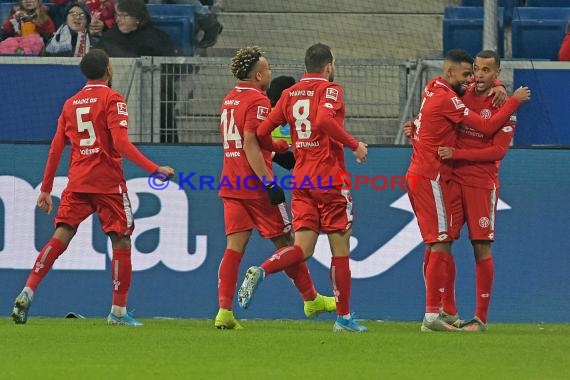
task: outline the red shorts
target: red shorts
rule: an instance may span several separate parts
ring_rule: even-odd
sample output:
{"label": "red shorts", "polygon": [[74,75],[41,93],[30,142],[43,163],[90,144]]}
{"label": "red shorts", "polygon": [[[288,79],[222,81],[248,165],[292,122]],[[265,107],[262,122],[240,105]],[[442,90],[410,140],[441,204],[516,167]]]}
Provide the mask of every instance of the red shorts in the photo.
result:
{"label": "red shorts", "polygon": [[120,235],[127,236],[131,235],[134,229],[134,221],[130,201],[127,193],[118,194],[81,193],[75,192],[71,192],[66,189],[62,192],[61,200],[57,215],[55,219],[55,226],[64,223],[76,230],[81,222],[95,212],[97,212],[102,228],[105,233],[115,232]]}
{"label": "red shorts", "polygon": [[452,219],[449,213],[454,195],[454,190],[452,181],[436,181],[419,175],[411,174],[406,174],[406,184],[410,201],[419,226],[424,243],[428,244],[442,242],[449,242],[454,239],[450,235],[450,226]]}
{"label": "red shorts", "polygon": [[294,230],[297,231],[302,228],[307,228],[318,233],[321,231],[325,233],[341,232],[345,232],[351,229],[353,221],[353,215],[352,198],[349,190],[335,187],[328,189],[296,189],[292,190],[292,209]]}
{"label": "red shorts", "polygon": [[276,206],[271,204],[269,198],[265,197],[258,199],[242,199],[222,197],[224,208],[225,234],[228,235],[239,232],[250,231],[255,227],[263,238],[271,238],[283,235],[291,230],[291,224],[287,208],[285,203]]}
{"label": "red shorts", "polygon": [[458,239],[460,234],[460,230],[464,223],[467,223],[469,234],[469,240],[494,241],[495,233],[494,228],[499,189],[493,189],[477,188],[460,184],[456,184],[457,190],[457,195],[453,201],[452,210],[453,220],[452,235],[454,239]]}

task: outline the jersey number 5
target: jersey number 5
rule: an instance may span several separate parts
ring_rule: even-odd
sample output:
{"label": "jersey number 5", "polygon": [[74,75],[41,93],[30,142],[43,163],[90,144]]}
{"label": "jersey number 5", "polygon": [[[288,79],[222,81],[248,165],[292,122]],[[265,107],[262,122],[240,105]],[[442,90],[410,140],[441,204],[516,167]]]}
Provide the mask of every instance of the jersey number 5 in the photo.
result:
{"label": "jersey number 5", "polygon": [[76,109],[76,115],[78,131],[80,133],[84,131],[88,132],[89,137],[84,139],[80,139],[79,144],[81,146],[91,146],[95,143],[96,139],[93,123],[90,121],[83,121],[82,116],[90,113],[90,107],[80,107]]}
{"label": "jersey number 5", "polygon": [[228,121],[228,110],[224,109],[221,115],[221,123],[223,138],[223,143],[224,149],[229,149],[229,141],[235,141],[235,148],[242,148],[242,139],[237,128],[235,124],[234,115],[234,109],[230,109],[230,118]]}
{"label": "jersey number 5", "polygon": [[292,108],[293,116],[295,119],[295,129],[297,133],[298,139],[306,139],[310,138],[311,132],[311,123],[308,119],[310,111],[310,99],[298,99],[294,104]]}

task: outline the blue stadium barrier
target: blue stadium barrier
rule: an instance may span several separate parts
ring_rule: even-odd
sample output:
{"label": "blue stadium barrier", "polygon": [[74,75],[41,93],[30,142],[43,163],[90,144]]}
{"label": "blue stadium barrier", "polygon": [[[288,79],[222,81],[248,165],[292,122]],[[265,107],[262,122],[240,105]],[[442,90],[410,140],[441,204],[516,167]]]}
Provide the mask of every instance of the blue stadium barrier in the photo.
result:
{"label": "blue stadium barrier", "polygon": [[539,59],[556,60],[558,51],[566,30],[566,26],[570,17],[570,8],[557,8],[549,7],[545,8],[529,7],[520,7],[514,9],[512,27],[512,58]]}
{"label": "blue stadium barrier", "polygon": [[12,9],[17,3],[11,2],[0,2],[0,26],[7,20],[10,15],[10,13]]}
{"label": "blue stadium barrier", "polygon": [[[444,54],[451,49],[460,48],[465,50],[474,56],[483,48],[483,7],[446,7],[443,22],[443,52]],[[498,8],[498,12],[497,49],[500,56],[504,56],[504,24],[503,22],[504,8]]]}
{"label": "blue stadium barrier", "polygon": [[[498,7],[504,7],[504,21],[505,25],[510,25],[512,21],[514,7],[516,7],[524,5],[524,0],[498,0]],[[463,0],[461,3],[463,7],[483,7],[484,0]]]}
{"label": "blue stadium barrier", "polygon": [[194,42],[195,16],[194,7],[190,5],[178,4],[148,4],[147,7],[151,16],[152,21],[154,25],[168,33],[172,38],[181,55],[188,56],[193,55],[195,49]]}

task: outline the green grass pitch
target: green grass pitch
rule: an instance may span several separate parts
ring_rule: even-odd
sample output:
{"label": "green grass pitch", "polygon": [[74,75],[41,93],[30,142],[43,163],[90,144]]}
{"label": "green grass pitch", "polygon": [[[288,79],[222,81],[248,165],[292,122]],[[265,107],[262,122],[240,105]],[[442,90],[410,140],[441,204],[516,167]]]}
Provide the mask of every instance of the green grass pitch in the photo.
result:
{"label": "green grass pitch", "polygon": [[31,317],[26,325],[14,325],[11,319],[0,318],[0,379],[295,379],[518,379],[570,379],[570,325],[540,324],[491,324],[489,331],[482,333],[419,333],[419,323],[364,322],[371,330],[365,334],[332,333],[332,321],[243,320],[244,331],[215,330],[212,320],[173,320],[143,319],[144,327],[108,326],[103,318],[92,318],[80,320]]}

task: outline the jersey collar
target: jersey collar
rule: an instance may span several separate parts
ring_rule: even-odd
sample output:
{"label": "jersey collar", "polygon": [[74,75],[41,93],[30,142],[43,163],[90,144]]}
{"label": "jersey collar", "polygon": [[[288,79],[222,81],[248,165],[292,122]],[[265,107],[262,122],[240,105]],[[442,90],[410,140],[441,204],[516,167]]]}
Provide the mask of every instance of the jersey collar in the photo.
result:
{"label": "jersey collar", "polygon": [[247,82],[243,82],[241,81],[236,84],[235,89],[242,90],[253,90],[258,92],[263,93],[259,88]]}
{"label": "jersey collar", "polygon": [[88,80],[84,88],[89,87],[108,87],[108,83],[103,81],[92,80]]}
{"label": "jersey collar", "polygon": [[328,79],[323,76],[326,74],[320,73],[306,73],[302,76],[301,81],[316,80],[324,81],[328,81]]}

